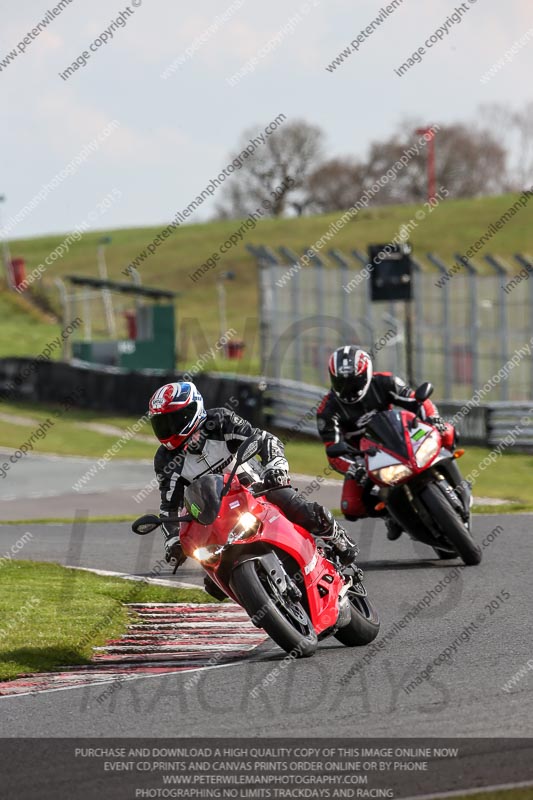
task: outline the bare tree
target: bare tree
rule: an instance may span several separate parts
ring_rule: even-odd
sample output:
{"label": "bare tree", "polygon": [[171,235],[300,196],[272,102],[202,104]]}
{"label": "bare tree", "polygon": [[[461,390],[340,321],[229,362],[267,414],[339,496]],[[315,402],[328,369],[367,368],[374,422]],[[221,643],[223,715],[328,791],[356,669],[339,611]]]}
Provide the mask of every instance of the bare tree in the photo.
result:
{"label": "bare tree", "polygon": [[530,188],[533,183],[533,100],[518,110],[514,110],[507,105],[495,103],[481,106],[480,111],[480,116],[490,128],[492,135],[507,149],[509,166],[508,171],[507,189],[518,191],[526,188]]}
{"label": "bare tree", "polygon": [[[324,212],[342,210],[354,205],[365,190],[379,182],[379,191],[373,193],[372,204],[379,205],[420,202],[427,197],[427,147],[417,144],[415,130],[419,125],[416,120],[404,120],[394,136],[371,143],[366,160],[358,162],[350,158],[335,158],[321,162],[323,134],[320,128],[300,120],[287,123],[273,134],[248,158],[242,161],[242,167],[225,185],[223,203],[216,209],[220,218],[242,217],[259,206],[269,216]],[[533,180],[533,102],[516,112],[497,105],[486,108],[473,123],[440,126],[435,137],[437,184],[447,189],[452,199],[495,194],[531,184]],[[233,156],[237,158],[255,132],[247,131],[243,135],[241,149]],[[507,143],[512,150],[514,167],[510,175],[507,165]]]}
{"label": "bare tree", "polygon": [[306,185],[306,191],[309,199],[307,205],[309,211],[321,213],[346,209],[354,205],[361,196],[363,190],[366,170],[363,165],[351,159],[345,158],[336,158],[325,162],[321,165],[310,175]]}
{"label": "bare tree", "polygon": [[[243,159],[241,169],[226,183],[223,201],[217,208],[217,215],[222,218],[232,218],[244,216],[257,207],[261,207],[266,215],[277,216],[290,212],[302,215],[310,202],[305,188],[309,177],[322,158],[323,133],[321,129],[304,121],[298,120],[285,124],[265,139],[249,158]],[[257,132],[256,128],[243,133],[240,147],[231,158],[237,158]]]}
{"label": "bare tree", "polygon": [[[451,197],[472,197],[500,192],[506,189],[506,152],[489,130],[460,124],[439,127],[435,137],[436,157],[436,175],[438,184],[447,187]],[[414,155],[415,133],[407,135],[396,136],[382,142],[375,142],[371,145],[367,163],[367,182],[372,185],[396,165],[395,174],[380,190],[375,196],[374,203],[380,205],[391,203],[419,202],[427,196],[427,147],[418,146],[419,152]],[[409,161],[403,166],[398,166],[398,161],[408,153]],[[412,131],[416,126],[403,124],[402,128]]]}
{"label": "bare tree", "polygon": [[506,189],[506,151],[488,130],[471,128],[459,124],[439,129],[436,140],[437,154],[437,180],[448,189],[451,197],[473,197],[500,193]]}
{"label": "bare tree", "polygon": [[[426,154],[425,149],[421,149],[417,156],[413,150],[405,167],[399,159],[405,158],[408,151],[414,144],[414,136],[405,137],[405,132],[385,140],[371,143],[365,165],[365,189],[379,183],[379,191],[374,195],[373,203],[379,205],[418,202],[422,201],[427,194],[427,185]],[[381,180],[391,169],[389,180],[382,182]]]}

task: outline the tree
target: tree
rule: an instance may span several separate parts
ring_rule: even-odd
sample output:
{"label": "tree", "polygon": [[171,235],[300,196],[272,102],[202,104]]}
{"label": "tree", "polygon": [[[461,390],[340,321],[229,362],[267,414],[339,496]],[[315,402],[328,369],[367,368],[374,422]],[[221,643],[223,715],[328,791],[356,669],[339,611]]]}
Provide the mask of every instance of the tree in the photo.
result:
{"label": "tree", "polygon": [[307,205],[309,211],[323,213],[346,209],[354,205],[361,196],[364,186],[366,170],[364,166],[348,158],[336,158],[325,162],[312,172],[306,184],[306,190],[309,199]]}
{"label": "tree", "polygon": [[[217,215],[222,218],[233,218],[245,216],[257,207],[261,207],[266,215],[279,216],[290,211],[301,216],[310,201],[305,189],[309,176],[321,161],[323,134],[321,129],[304,121],[297,120],[285,124],[265,139],[264,143],[258,146],[250,157],[242,159],[242,166],[225,185],[223,201],[217,208]],[[232,160],[239,157],[249,143],[257,134],[257,128],[243,133],[240,148],[232,155]]]}
{"label": "tree", "polygon": [[436,135],[437,169],[437,181],[448,189],[451,197],[471,197],[494,194],[505,190],[506,180],[506,151],[488,130],[471,128],[461,124],[441,128]]}
{"label": "tree", "polygon": [[[485,128],[456,124],[440,127],[435,135],[437,184],[448,188],[450,198],[472,197],[502,192],[506,187],[506,152],[490,131]],[[416,142],[416,134],[411,133],[417,126],[410,123],[401,127],[410,134],[398,135],[384,141],[372,143],[366,164],[366,178],[368,187],[378,181],[403,157],[410,155],[406,165],[395,169],[396,174],[375,194],[374,204],[421,202],[427,195],[427,147]],[[411,155],[416,147],[420,149],[418,153]]]}
{"label": "tree", "polygon": [[[404,120],[395,135],[371,143],[364,161],[338,157],[322,161],[323,134],[320,128],[301,120],[286,123],[272,134],[247,159],[242,159],[242,167],[225,184],[222,204],[217,207],[218,216],[224,218],[244,217],[259,206],[266,215],[277,216],[342,210],[354,205],[364,192],[373,188],[371,203],[375,205],[419,203],[427,197],[427,167],[428,149],[421,137],[413,132],[421,125],[415,119]],[[478,113],[476,120],[470,124],[458,123],[439,127],[435,135],[437,187],[445,186],[451,198],[477,197],[530,186],[533,181],[533,102],[516,112],[497,105],[484,110],[490,124],[483,124],[483,113]],[[257,132],[248,131],[243,134],[241,146],[233,158],[237,158]],[[507,145],[513,154],[513,171],[507,171]]]}
{"label": "tree", "polygon": [[503,104],[490,104],[481,106],[480,115],[490,127],[492,135],[507,149],[509,163],[506,190],[520,191],[526,188],[530,188],[533,183],[533,101],[531,101],[516,111]]}
{"label": "tree", "polygon": [[[365,189],[379,184],[379,188],[372,201],[374,205],[396,204],[422,201],[427,195],[426,151],[423,147],[418,154],[408,155],[408,160],[406,166],[402,165],[400,159],[405,158],[413,144],[414,136],[405,137],[405,133],[402,139],[397,135],[383,141],[378,141],[371,143],[365,165]],[[393,171],[386,182],[382,180],[391,169]]]}

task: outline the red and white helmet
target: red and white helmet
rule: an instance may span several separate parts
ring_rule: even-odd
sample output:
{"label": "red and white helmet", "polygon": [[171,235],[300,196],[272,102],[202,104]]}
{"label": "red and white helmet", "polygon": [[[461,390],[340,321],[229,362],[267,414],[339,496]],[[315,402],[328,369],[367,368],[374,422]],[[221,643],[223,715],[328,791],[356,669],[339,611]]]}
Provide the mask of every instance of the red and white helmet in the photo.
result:
{"label": "red and white helmet", "polygon": [[344,403],[352,404],[362,400],[368,391],[373,374],[373,368],[371,358],[365,351],[354,346],[343,346],[334,351],[330,358],[329,365],[329,371],[332,389],[339,399]]}
{"label": "red and white helmet", "polygon": [[202,396],[194,384],[190,382],[178,382],[164,385],[154,393],[149,404],[149,416],[155,436],[167,449],[172,450],[177,448],[185,442],[199,427],[206,418],[206,413]]}

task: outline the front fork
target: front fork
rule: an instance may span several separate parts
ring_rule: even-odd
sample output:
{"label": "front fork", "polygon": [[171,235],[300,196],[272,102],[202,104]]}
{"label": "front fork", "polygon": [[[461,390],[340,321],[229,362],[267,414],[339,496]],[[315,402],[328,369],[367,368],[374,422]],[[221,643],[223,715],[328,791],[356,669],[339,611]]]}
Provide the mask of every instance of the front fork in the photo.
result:
{"label": "front fork", "polygon": [[473,501],[472,497],[471,484],[463,478],[457,465],[454,458],[447,461],[442,462],[438,465],[438,469],[443,475],[459,499],[461,506],[457,509],[463,519],[467,524],[470,521],[471,507]]}
{"label": "front fork", "polygon": [[[449,501],[466,525],[470,530],[470,519],[472,499],[471,487],[469,483],[463,479],[454,459],[449,459],[438,463],[432,470],[433,474],[433,480],[437,479],[440,489],[447,496]],[[412,507],[425,525],[431,527],[430,520],[424,518],[423,510],[418,507],[413,491],[408,483],[398,488],[405,493],[408,505]],[[403,515],[394,506],[387,508],[389,515],[407,531],[409,526],[407,519],[402,519]],[[391,488],[387,487],[380,490],[380,499],[388,505],[388,496]]]}

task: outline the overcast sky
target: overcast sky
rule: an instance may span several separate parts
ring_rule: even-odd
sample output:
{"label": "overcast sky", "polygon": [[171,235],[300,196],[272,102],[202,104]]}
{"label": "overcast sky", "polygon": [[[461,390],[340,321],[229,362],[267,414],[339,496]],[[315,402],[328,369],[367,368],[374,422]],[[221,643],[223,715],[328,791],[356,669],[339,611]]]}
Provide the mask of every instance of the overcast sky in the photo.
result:
{"label": "overcast sky", "polygon": [[[10,232],[10,238],[71,230],[87,219],[109,192],[116,191],[109,211],[91,215],[91,227],[98,229],[160,224],[171,219],[177,210],[185,207],[226,164],[230,153],[244,128],[260,127],[281,113],[321,125],[327,136],[328,154],[364,155],[369,141],[389,135],[404,117],[418,117],[430,123],[470,119],[479,103],[506,102],[518,107],[533,98],[533,8],[531,0],[465,0],[462,21],[448,26],[448,34],[400,78],[393,72],[439,28],[460,4],[443,0],[404,0],[339,68],[329,73],[325,68],[388,4],[369,0],[217,0],[185,3],[174,0],[133,0],[129,8],[113,0],[73,1],[34,38],[22,41],[56,4],[37,0],[3,4],[0,14],[0,65],[12,49],[19,55],[1,68],[0,79],[2,103],[0,193],[8,198],[2,205],[2,222],[15,215],[114,119],[119,123],[71,175],[63,178]],[[489,82],[482,84],[479,78],[531,28],[531,37]],[[107,44],[90,52],[90,45],[123,11],[124,27],[116,26]],[[60,76],[84,50],[91,53],[86,65],[64,81]],[[259,58],[254,71],[232,86],[228,81],[251,57]],[[181,57],[202,33],[207,38],[191,57]],[[259,51],[281,30],[279,44],[259,56]],[[206,203],[192,220],[205,219],[214,207]],[[166,80],[160,76],[173,63],[176,70]]]}

